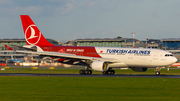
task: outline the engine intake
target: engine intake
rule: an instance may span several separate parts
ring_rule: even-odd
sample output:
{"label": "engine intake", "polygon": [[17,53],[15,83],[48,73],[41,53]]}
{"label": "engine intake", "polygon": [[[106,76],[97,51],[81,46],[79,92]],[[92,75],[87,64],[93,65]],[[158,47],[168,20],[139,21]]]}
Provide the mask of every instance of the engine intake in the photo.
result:
{"label": "engine intake", "polygon": [[95,71],[107,71],[109,68],[109,66],[107,62],[103,61],[95,61],[91,63],[90,67]]}

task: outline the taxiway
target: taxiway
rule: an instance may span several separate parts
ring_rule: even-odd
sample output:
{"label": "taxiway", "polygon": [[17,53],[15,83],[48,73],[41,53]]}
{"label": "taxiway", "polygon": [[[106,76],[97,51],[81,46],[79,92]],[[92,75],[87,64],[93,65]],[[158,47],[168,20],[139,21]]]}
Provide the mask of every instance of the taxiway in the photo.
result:
{"label": "taxiway", "polygon": [[96,74],[88,75],[72,74],[49,74],[33,73],[0,73],[0,76],[35,76],[39,77],[37,76],[53,77],[117,77],[115,78],[122,77],[137,78],[180,78],[180,75],[128,75],[120,74],[112,75],[108,75]]}

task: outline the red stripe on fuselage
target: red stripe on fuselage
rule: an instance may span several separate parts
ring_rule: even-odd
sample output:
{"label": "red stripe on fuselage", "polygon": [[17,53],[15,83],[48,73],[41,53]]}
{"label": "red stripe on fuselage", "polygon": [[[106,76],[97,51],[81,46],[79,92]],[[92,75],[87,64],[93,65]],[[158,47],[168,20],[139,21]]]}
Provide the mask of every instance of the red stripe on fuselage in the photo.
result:
{"label": "red stripe on fuselage", "polygon": [[95,47],[91,47],[81,46],[39,46],[43,51],[47,51],[56,52],[63,53],[74,54],[80,56],[86,56],[93,57],[97,57],[101,58],[102,57],[98,54],[97,53],[95,49]]}

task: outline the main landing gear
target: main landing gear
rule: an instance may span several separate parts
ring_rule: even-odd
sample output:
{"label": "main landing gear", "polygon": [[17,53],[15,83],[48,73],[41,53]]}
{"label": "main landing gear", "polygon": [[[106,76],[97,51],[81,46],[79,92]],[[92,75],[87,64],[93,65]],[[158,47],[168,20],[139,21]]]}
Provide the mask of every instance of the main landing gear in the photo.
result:
{"label": "main landing gear", "polygon": [[102,72],[103,75],[114,75],[115,73],[115,71],[113,70],[110,70]]}
{"label": "main landing gear", "polygon": [[[78,72],[82,75],[83,74],[87,75],[91,75],[92,74],[92,70],[81,70]],[[110,70],[102,72],[103,75],[114,75],[115,73],[115,71],[113,70]]]}
{"label": "main landing gear", "polygon": [[80,70],[79,73],[82,74],[90,74],[88,75],[92,74],[92,70]]}

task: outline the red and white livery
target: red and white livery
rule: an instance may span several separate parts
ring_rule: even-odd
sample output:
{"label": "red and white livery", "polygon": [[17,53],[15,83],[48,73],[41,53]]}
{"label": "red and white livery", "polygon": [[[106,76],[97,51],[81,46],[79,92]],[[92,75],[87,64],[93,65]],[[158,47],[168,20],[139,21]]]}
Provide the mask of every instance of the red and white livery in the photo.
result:
{"label": "red and white livery", "polygon": [[[176,57],[175,57],[169,52],[162,50],[157,49],[141,48],[129,48],[107,47],[96,47],[74,46],[58,46],[54,45],[47,41],[35,24],[28,15],[20,15],[24,32],[25,37],[27,45],[23,46],[24,47],[28,48],[33,50],[34,51],[30,51],[16,50],[16,52],[26,53],[39,54],[39,55],[51,57],[51,58],[64,63],[70,63],[76,65],[83,65],[86,67],[85,70],[80,70],[80,74],[90,74],[92,73],[91,69],[95,71],[100,71],[104,74],[113,74],[116,72],[111,68],[126,68],[128,67],[135,71],[145,71],[149,68],[163,67],[166,66],[171,65],[177,61]],[[159,70],[158,72],[157,70],[156,74],[160,74]]]}

